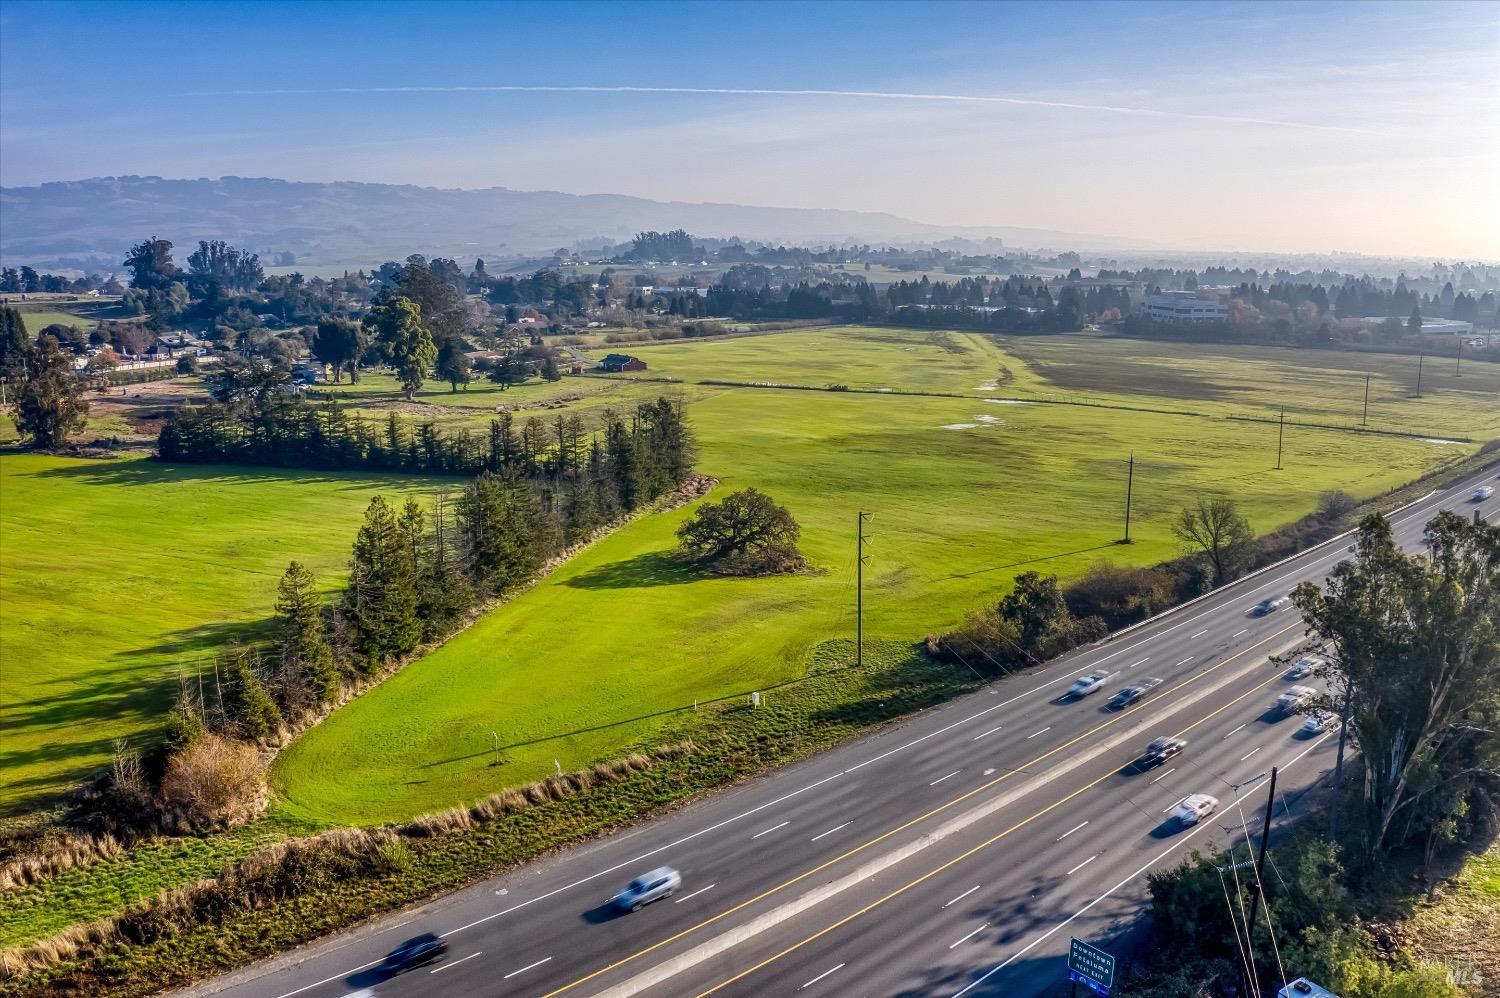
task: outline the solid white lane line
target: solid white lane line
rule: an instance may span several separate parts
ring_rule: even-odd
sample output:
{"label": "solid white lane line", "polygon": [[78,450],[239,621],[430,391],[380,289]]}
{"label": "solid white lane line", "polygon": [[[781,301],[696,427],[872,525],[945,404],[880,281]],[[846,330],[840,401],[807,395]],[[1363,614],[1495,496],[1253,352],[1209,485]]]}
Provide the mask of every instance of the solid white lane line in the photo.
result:
{"label": "solid white lane line", "polygon": [[1234,633],[1231,638],[1238,637],[1247,633],[1249,628],[1245,628],[1238,631]]}
{"label": "solid white lane line", "polygon": [[1229,732],[1225,734],[1221,740],[1226,739],[1240,730],[1247,726],[1244,722],[1242,724],[1233,729]]}
{"label": "solid white lane line", "polygon": [[1156,783],[1175,772],[1175,767],[1161,774],[1150,782],[1153,786]]}
{"label": "solid white lane line", "polygon": [[1038,736],[1050,730],[1051,726],[1049,726],[1027,736],[1027,740]]}
{"label": "solid white lane line", "polygon": [[532,969],[550,961],[553,958],[549,956],[503,976],[503,979],[509,979],[526,971]]}
{"label": "solid white lane line", "polygon": [[995,727],[975,736],[972,740],[977,740],[1000,730],[1004,726],[997,726]]}
{"label": "solid white lane line", "polygon": [[840,825],[818,834],[810,839],[810,841],[817,841],[852,824],[852,820],[844,822]]}
{"label": "solid white lane line", "polygon": [[766,829],[751,836],[752,839],[758,838],[764,835],[784,827],[790,823],[788,820]]}
{"label": "solid white lane line", "polygon": [[800,991],[808,988],[846,966],[845,962],[840,964],[821,974],[806,983],[799,988]]}
{"label": "solid white lane line", "polygon": [[1131,664],[1128,668],[1134,668],[1150,660],[1150,656],[1146,656],[1148,657],[1143,658],[1138,661]]}
{"label": "solid white lane line", "polygon": [[430,974],[434,974],[458,965],[481,955],[483,951],[478,951],[460,959],[440,966],[429,971]]}
{"label": "solid white lane line", "polygon": [[1068,871],[1066,875],[1071,875],[1090,863],[1099,856],[1095,854]]}
{"label": "solid white lane line", "polygon": [[957,775],[960,771],[955,771],[929,783],[929,786],[935,786],[949,779],[953,776]]}
{"label": "solid white lane line", "polygon": [[1193,660],[1196,656],[1189,656],[1176,664],[1177,668]]}
{"label": "solid white lane line", "polygon": [[980,885],[977,885],[957,896],[940,907],[945,909],[980,889]]}
{"label": "solid white lane line", "polygon": [[1260,751],[1261,747],[1258,746],[1250,752],[1244,756],[1238,761],[1245,761]]}
{"label": "solid white lane line", "polygon": [[1207,633],[1207,629],[1204,629],[1197,632],[1190,636],[1190,640],[1198,638]]}
{"label": "solid white lane line", "polygon": [[991,924],[987,922],[982,925],[951,944],[948,948],[951,950],[981,932]]}
{"label": "solid white lane line", "polygon": [[1166,808],[1163,809],[1162,814],[1170,811],[1187,798],[1183,797],[1176,800]]}
{"label": "solid white lane line", "polygon": [[[950,998],[960,998],[1002,970],[1006,968],[1098,904],[1135,880],[1170,854],[1181,849],[1183,844],[1205,830],[1215,826],[1210,822],[1200,822],[1189,830],[1185,836],[1166,848],[1128,876],[1068,917],[1013,954],[1004,961],[987,971],[953,994]],[[1331,732],[1318,739],[1280,768],[1284,770],[1299,761],[1331,737]],[[1236,807],[1254,791],[1247,790],[1229,804],[1229,808]]]}
{"label": "solid white lane line", "polygon": [[1060,841],[1090,823],[1087,819],[1054,840],[1056,841]]}
{"label": "solid white lane line", "polygon": [[699,895],[713,888],[717,884],[711,884],[687,895],[674,899],[674,904],[683,902]]}

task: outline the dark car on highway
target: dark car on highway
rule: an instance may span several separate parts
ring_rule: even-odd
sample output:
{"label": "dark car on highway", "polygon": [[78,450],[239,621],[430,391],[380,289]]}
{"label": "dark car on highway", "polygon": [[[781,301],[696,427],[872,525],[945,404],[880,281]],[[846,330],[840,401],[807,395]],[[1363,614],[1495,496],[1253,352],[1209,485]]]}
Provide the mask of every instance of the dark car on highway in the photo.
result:
{"label": "dark car on highway", "polygon": [[1160,765],[1180,752],[1185,748],[1187,743],[1184,739],[1173,737],[1162,737],[1154,740],[1148,745],[1142,757],[1142,762],[1145,767]]}
{"label": "dark car on highway", "polygon": [[443,956],[448,951],[448,942],[431,933],[424,933],[404,942],[386,957],[383,966],[388,971],[394,973],[432,962]]}

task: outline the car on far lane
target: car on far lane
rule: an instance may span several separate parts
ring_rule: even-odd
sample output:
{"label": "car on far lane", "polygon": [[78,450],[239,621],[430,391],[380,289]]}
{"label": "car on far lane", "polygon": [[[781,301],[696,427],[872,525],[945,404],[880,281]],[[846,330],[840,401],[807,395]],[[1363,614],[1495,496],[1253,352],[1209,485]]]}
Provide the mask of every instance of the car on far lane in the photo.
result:
{"label": "car on far lane", "polygon": [[1475,490],[1471,497],[1472,502],[1483,502],[1491,498],[1495,493],[1493,486],[1484,485]]}
{"label": "car on far lane", "polygon": [[1185,749],[1187,742],[1183,738],[1169,737],[1160,737],[1149,743],[1142,757],[1142,762],[1145,768],[1162,764]]}
{"label": "car on far lane", "polygon": [[1119,710],[1134,703],[1142,698],[1162,681],[1158,679],[1146,679],[1123,688],[1116,692],[1107,703],[1111,709]]}
{"label": "car on far lane", "polygon": [[1288,670],[1284,677],[1288,680],[1297,680],[1305,678],[1312,673],[1314,669],[1325,664],[1324,660],[1317,656],[1305,656],[1298,659],[1296,663]]}
{"label": "car on far lane", "polygon": [[1177,821],[1182,827],[1190,827],[1195,825],[1215,811],[1219,802],[1217,798],[1206,794],[1194,794],[1187,797],[1178,803],[1171,813],[1171,817]]}
{"label": "car on far lane", "polygon": [[1262,600],[1251,609],[1250,613],[1254,616],[1264,616],[1281,609],[1288,603],[1288,597],[1275,597]]}
{"label": "car on far lane", "polygon": [[613,898],[613,902],[616,907],[629,911],[635,911],[644,905],[670,896],[681,884],[681,877],[678,871],[669,867],[660,867],[636,878]]}
{"label": "car on far lane", "polygon": [[1278,697],[1273,706],[1274,711],[1284,714],[1291,714],[1308,702],[1316,694],[1316,690],[1310,687],[1298,685],[1289,688]]}
{"label": "car on far lane", "polygon": [[384,958],[383,968],[388,972],[395,973],[432,962],[443,956],[448,951],[448,942],[432,933],[424,933],[404,942]]}
{"label": "car on far lane", "polygon": [[1079,698],[1097,692],[1104,684],[1108,680],[1109,676],[1103,673],[1091,673],[1078,678],[1067,691],[1065,695],[1074,698]]}
{"label": "car on far lane", "polygon": [[1333,714],[1325,711],[1318,711],[1309,715],[1299,729],[1301,733],[1308,735],[1320,734],[1332,724],[1335,718]]}

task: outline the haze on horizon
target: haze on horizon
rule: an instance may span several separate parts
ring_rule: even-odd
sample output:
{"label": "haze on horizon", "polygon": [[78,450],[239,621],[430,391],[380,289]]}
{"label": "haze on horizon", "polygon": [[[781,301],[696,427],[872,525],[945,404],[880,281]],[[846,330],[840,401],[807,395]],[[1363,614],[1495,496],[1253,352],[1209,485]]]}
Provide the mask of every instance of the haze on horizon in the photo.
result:
{"label": "haze on horizon", "polygon": [[0,183],[15,186],[104,175],[247,176],[630,194],[654,199],[885,211],[932,224],[1029,227],[1129,237],[1182,249],[1329,251],[1500,260],[1500,4],[898,4],[544,5],[60,4],[5,0],[0,8]]}

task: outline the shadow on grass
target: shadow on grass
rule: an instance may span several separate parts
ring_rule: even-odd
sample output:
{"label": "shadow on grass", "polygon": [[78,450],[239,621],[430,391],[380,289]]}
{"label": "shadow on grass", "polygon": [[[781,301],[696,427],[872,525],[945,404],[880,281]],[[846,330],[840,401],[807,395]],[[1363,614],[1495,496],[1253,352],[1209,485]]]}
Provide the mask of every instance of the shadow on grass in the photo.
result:
{"label": "shadow on grass", "polygon": [[604,564],[568,579],[564,584],[569,587],[590,590],[624,589],[687,584],[709,578],[719,578],[703,571],[669,552],[650,552],[627,560]]}
{"label": "shadow on grass", "polygon": [[270,479],[293,484],[337,483],[347,489],[362,489],[372,485],[387,484],[414,477],[398,472],[343,471],[249,465],[171,463],[142,458],[116,458],[79,461],[34,472],[38,478],[75,480],[97,485],[158,486],[181,482],[203,482],[252,484]]}
{"label": "shadow on grass", "polygon": [[1106,543],[1100,544],[1065,552],[1061,552],[989,567],[965,573],[955,573],[945,578],[951,579],[971,578],[976,576],[1037,563],[1098,551],[1115,548],[1117,542],[1111,541]]}

